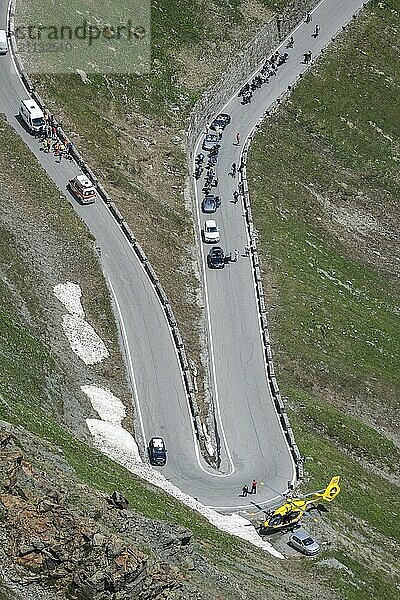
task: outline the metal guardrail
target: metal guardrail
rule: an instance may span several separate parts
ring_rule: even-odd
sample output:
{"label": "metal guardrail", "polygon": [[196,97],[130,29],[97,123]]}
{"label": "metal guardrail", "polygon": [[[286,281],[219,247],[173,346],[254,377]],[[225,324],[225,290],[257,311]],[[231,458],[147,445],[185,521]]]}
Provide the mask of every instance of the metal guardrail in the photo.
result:
{"label": "metal guardrail", "polygon": [[257,251],[257,238],[253,223],[247,177],[247,163],[249,146],[262,122],[278,108],[284,98],[290,93],[292,85],[268,110],[257,122],[245,143],[242,152],[239,172],[242,191],[243,203],[250,242],[249,250],[252,263],[254,282],[255,280],[260,325],[264,349],[265,359],[267,367],[268,381],[277,414],[295,464],[297,481],[302,480],[304,474],[302,457],[295,440],[280,392],[275,371],[268,327],[268,322],[265,304],[259,255]]}

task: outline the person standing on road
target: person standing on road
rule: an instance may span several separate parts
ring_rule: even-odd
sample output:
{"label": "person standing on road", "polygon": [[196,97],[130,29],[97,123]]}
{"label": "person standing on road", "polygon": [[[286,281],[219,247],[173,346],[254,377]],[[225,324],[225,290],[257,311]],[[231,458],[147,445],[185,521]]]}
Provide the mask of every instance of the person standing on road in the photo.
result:
{"label": "person standing on road", "polygon": [[234,145],[239,145],[240,143],[240,141],[241,137],[239,131],[236,135],[236,144]]}
{"label": "person standing on road", "polygon": [[62,161],[63,154],[65,149],[65,146],[62,144],[59,145],[58,163],[61,163]]}
{"label": "person standing on road", "polygon": [[256,494],[257,492],[257,480],[255,479],[253,479],[251,485],[251,489],[250,494]]}
{"label": "person standing on road", "polygon": [[314,36],[315,38],[318,37],[320,29],[319,25],[317,25],[319,24],[315,25],[315,29]]}
{"label": "person standing on road", "polygon": [[236,176],[237,168],[236,163],[233,163],[231,169],[230,174],[233,178],[234,177]]}
{"label": "person standing on road", "polygon": [[72,158],[73,145],[74,144],[70,141],[69,140],[66,146],[67,156],[68,158]]}
{"label": "person standing on road", "polygon": [[233,202],[236,204],[238,202],[239,194],[237,190],[234,190],[233,195]]}
{"label": "person standing on road", "polygon": [[307,12],[305,20],[306,23],[310,23],[312,20],[312,16],[310,12]]}

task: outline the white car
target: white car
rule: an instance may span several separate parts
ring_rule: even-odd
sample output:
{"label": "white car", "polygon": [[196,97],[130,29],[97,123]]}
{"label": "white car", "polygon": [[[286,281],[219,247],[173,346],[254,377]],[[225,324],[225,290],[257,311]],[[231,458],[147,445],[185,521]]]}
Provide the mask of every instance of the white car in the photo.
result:
{"label": "white car", "polygon": [[1,30],[0,28],[0,54],[6,54],[8,51],[8,43],[7,34],[5,30]]}
{"label": "white car", "polygon": [[209,151],[216,146],[220,146],[219,145],[220,138],[218,134],[214,133],[209,133],[205,135],[205,136],[202,143],[202,149],[208,151]]}
{"label": "white car", "polygon": [[204,242],[209,243],[218,243],[220,239],[220,234],[219,229],[215,221],[213,220],[207,220],[206,222],[205,220],[204,231]]}

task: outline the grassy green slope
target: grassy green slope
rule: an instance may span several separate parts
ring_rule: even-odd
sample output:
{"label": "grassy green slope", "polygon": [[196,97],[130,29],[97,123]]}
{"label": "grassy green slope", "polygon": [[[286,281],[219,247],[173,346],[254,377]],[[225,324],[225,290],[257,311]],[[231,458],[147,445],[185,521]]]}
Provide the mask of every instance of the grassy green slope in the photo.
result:
{"label": "grassy green slope", "polygon": [[398,418],[400,391],[400,338],[397,225],[400,214],[397,200],[400,190],[398,175],[399,148],[396,141],[400,54],[393,49],[393,39],[399,24],[398,3],[392,1],[371,3],[362,16],[299,85],[283,108],[265,123],[251,148],[249,176],[252,204],[260,241],[275,357],[281,389],[288,402],[288,411],[302,454],[306,456],[306,489],[316,489],[332,474],[342,475],[342,493],[332,507],[328,520],[333,530],[320,536],[337,540],[325,554],[345,564],[353,573],[328,567],[328,578],[343,599],[394,598],[397,594],[395,574],[399,540],[399,478]]}

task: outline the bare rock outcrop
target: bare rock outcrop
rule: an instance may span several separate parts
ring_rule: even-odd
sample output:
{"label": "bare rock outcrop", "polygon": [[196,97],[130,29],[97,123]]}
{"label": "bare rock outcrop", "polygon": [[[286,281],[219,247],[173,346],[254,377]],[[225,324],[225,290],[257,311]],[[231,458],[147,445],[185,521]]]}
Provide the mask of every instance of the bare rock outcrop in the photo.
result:
{"label": "bare rock outcrop", "polygon": [[[48,479],[27,460],[17,438],[12,433],[1,433],[0,438],[0,513],[7,530],[6,552],[16,567],[16,576],[29,582],[33,580],[47,585],[51,584],[55,591],[68,590],[69,597],[81,600],[115,600],[181,598],[180,589],[183,578],[176,566],[155,560],[136,548],[128,544],[120,537],[84,515],[67,507],[65,494],[60,493]],[[124,510],[129,504],[122,494],[115,492],[111,497],[111,505],[107,510]],[[191,537],[188,532],[181,538],[185,544]]]}

